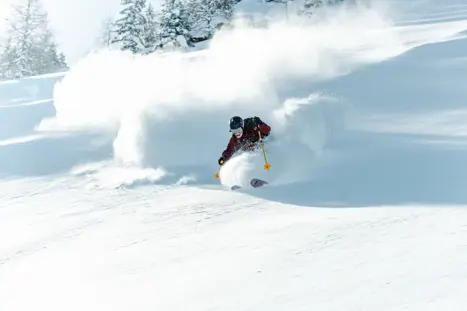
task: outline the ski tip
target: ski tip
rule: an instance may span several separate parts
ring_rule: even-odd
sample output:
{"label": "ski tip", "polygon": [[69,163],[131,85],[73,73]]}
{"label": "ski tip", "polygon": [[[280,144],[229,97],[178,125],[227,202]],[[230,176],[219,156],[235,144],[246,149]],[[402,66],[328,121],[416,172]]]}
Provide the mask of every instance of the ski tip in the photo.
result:
{"label": "ski tip", "polygon": [[268,182],[260,179],[254,178],[252,180],[251,178],[250,184],[252,187],[257,188],[268,184]]}

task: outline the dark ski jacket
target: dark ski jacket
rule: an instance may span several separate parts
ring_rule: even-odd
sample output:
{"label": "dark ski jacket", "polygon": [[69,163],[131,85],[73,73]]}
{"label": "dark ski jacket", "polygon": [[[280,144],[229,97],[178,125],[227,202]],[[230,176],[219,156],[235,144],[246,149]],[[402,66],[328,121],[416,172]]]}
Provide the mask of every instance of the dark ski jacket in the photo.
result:
{"label": "dark ski jacket", "polygon": [[261,133],[262,137],[268,136],[271,130],[270,126],[265,123],[258,117],[253,117],[249,118],[245,118],[244,120],[243,135],[238,139],[233,133],[232,135],[226,149],[223,151],[222,156],[224,159],[226,161],[231,158],[234,153],[241,149],[245,151],[249,150],[254,148],[259,139],[258,131],[262,132]]}

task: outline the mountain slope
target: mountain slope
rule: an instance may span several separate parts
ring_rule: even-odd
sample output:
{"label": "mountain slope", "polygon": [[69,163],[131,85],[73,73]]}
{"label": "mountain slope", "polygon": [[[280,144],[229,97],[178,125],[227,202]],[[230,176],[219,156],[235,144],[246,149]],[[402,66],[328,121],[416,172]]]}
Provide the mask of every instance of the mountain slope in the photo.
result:
{"label": "mountain slope", "polygon": [[[3,127],[0,145],[0,278],[0,310],[130,310],[312,310],[463,310],[467,275],[467,229],[465,183],[465,101],[467,16],[462,15],[467,3],[454,2],[409,8],[403,14],[370,7],[343,12],[305,27],[272,24],[270,31],[244,28],[216,39],[210,49],[184,55],[132,57],[123,53],[103,52],[92,55],[70,70],[51,91],[52,82],[41,79],[22,81],[2,85],[1,118],[23,120]],[[262,153],[238,156],[223,168],[220,181],[214,179],[217,158],[229,139],[227,120],[233,114],[257,114],[273,126],[274,138],[267,146],[271,172],[262,171]],[[268,187],[229,192],[225,187],[253,176],[264,177],[273,183]]]}

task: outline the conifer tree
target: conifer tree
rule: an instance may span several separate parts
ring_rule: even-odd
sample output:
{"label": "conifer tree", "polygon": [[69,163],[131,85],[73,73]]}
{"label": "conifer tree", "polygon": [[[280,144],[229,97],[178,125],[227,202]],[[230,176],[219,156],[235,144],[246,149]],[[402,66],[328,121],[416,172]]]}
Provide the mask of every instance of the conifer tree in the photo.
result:
{"label": "conifer tree", "polygon": [[35,58],[36,60],[35,69],[40,73],[53,72],[67,68],[67,65],[63,53],[57,51],[57,46],[53,39],[53,35],[50,29],[46,29],[44,33],[38,39],[38,41],[34,48],[36,54]]}
{"label": "conifer tree", "polygon": [[115,24],[112,18],[110,16],[103,20],[103,21],[101,25],[101,28],[99,36],[97,38],[97,46],[100,48],[104,47],[108,47],[112,45],[112,41],[114,38],[114,30]]}
{"label": "conifer tree", "polygon": [[119,43],[121,46],[121,50],[129,50],[134,53],[138,53],[145,49],[146,46],[145,37],[146,19],[144,15],[144,10],[146,6],[146,0],[122,0],[121,3],[124,7],[120,12],[120,17],[115,24],[116,29],[115,32],[115,36],[110,43]]}
{"label": "conifer tree", "polygon": [[179,47],[187,47],[190,43],[190,31],[191,29],[188,18],[188,11],[185,2],[181,0],[166,0],[162,7],[160,25],[157,31],[157,40],[156,47],[163,47],[169,45],[173,45]]}
{"label": "conifer tree", "polygon": [[145,43],[145,47],[146,51],[153,49],[157,41],[157,35],[156,33],[158,25],[157,24],[157,19],[154,10],[153,6],[149,3],[145,11],[145,22],[146,20],[144,31]]}
{"label": "conifer tree", "polygon": [[12,46],[12,38],[8,37],[4,43],[2,47],[2,51],[0,55],[0,79],[5,80],[18,78],[20,77],[17,73],[16,67],[14,61],[16,57],[16,53]]}
{"label": "conifer tree", "polygon": [[[308,10],[312,9],[311,10],[319,8],[326,5],[331,5],[341,3],[345,0],[305,0],[303,6],[304,11]],[[310,12],[307,13],[310,14]]]}
{"label": "conifer tree", "polygon": [[218,25],[216,23],[222,22],[226,20],[230,20],[232,18],[234,5],[238,0],[191,0],[187,3],[189,15],[189,23],[191,27],[191,35],[198,39],[202,38],[206,39],[211,37]]}
{"label": "conifer tree", "polygon": [[43,9],[39,0],[24,0],[23,4],[13,6],[13,13],[9,24],[8,35],[3,51],[0,56],[0,68],[2,68],[2,78],[6,79],[19,78],[46,73],[67,67],[63,54],[58,53],[56,44],[55,44],[52,33],[48,25],[48,18],[47,14]]}

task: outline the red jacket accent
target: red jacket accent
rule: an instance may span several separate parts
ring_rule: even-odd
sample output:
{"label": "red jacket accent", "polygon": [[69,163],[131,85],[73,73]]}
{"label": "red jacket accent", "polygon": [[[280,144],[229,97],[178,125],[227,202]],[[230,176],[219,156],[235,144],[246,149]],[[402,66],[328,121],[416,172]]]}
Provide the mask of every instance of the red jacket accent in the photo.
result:
{"label": "red jacket accent", "polygon": [[261,133],[262,137],[268,136],[271,130],[270,126],[265,123],[258,117],[244,119],[243,135],[238,139],[233,133],[232,135],[226,149],[223,151],[222,156],[224,159],[226,161],[231,158],[234,153],[241,149],[245,151],[250,149],[254,147],[259,139],[258,131],[262,132]]}

